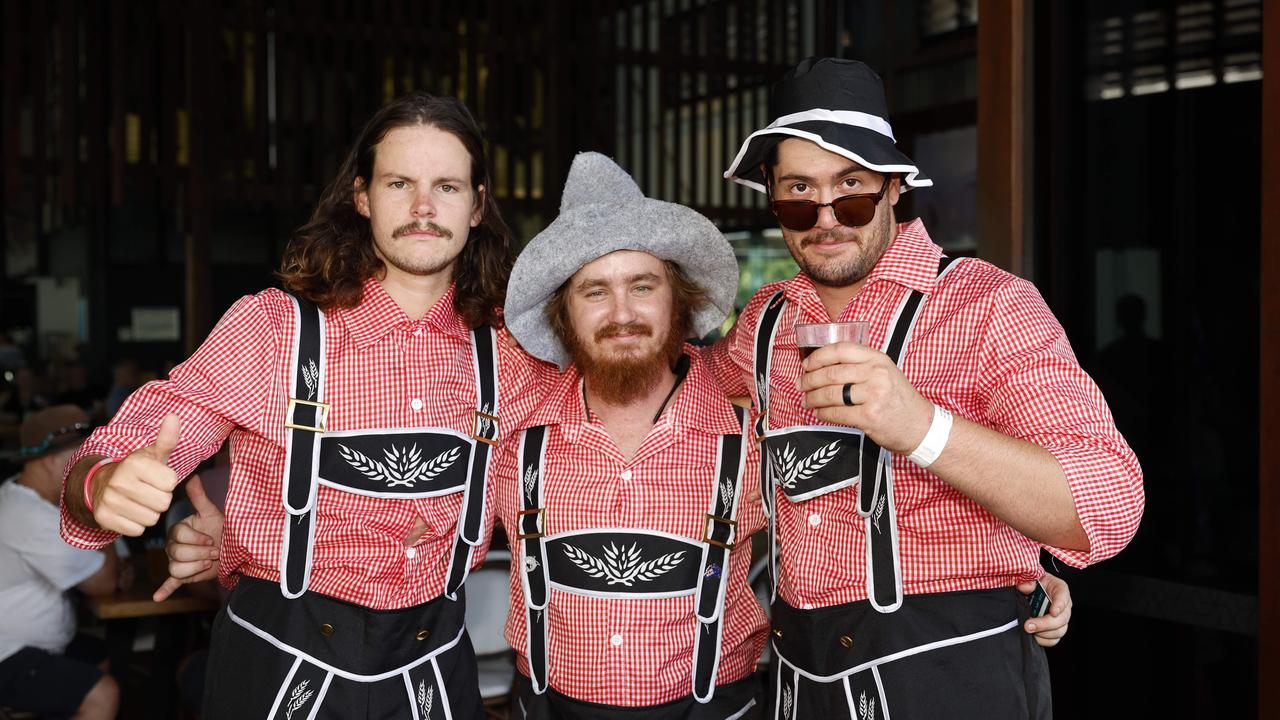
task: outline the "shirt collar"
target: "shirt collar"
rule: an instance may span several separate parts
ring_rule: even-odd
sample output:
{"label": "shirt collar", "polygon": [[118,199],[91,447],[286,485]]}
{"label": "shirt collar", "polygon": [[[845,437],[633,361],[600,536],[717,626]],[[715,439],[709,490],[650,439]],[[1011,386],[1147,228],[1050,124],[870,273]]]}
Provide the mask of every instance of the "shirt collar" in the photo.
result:
{"label": "shirt collar", "polygon": [[446,334],[465,338],[470,331],[454,308],[455,284],[451,284],[447,290],[420,321],[412,321],[391,297],[376,278],[370,276],[364,283],[362,299],[355,307],[338,311],[336,315],[340,318],[352,340],[358,348],[363,348],[380,340],[394,328],[414,329],[422,327]]}
{"label": "shirt collar", "polygon": [[[937,277],[939,261],[943,254],[942,248],[932,242],[922,220],[916,219],[899,224],[896,237],[868,275],[863,290],[883,280],[927,294],[931,292]],[[789,300],[805,305],[815,302],[821,316],[825,316],[825,310],[817,296],[813,281],[802,272],[786,283],[784,291]]]}
{"label": "shirt collar", "polygon": [[[731,406],[703,361],[697,348],[687,344],[684,351],[690,355],[690,368],[680,390],[659,418],[658,423],[667,425],[675,432],[690,430],[719,435],[739,432],[741,428]],[[584,400],[581,372],[572,364],[552,385],[543,402],[529,417],[524,426],[560,425],[570,441],[574,440],[583,427],[597,422],[589,412]]]}

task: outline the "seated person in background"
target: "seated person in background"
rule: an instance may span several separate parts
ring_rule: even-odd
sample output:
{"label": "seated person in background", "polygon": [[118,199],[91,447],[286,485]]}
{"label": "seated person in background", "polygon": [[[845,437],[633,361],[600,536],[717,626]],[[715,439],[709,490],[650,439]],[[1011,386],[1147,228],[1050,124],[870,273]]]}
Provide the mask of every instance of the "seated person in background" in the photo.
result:
{"label": "seated person in background", "polygon": [[73,717],[79,720],[115,717],[119,701],[118,683],[106,672],[105,651],[95,639],[76,635],[74,608],[66,592],[73,588],[91,596],[115,593],[118,583],[118,562],[112,545],[101,551],[86,551],[66,545],[60,538],[58,505],[63,467],[88,432],[88,416],[74,405],[61,405],[32,414],[20,427],[20,473],[0,487],[0,706],[48,717]]}

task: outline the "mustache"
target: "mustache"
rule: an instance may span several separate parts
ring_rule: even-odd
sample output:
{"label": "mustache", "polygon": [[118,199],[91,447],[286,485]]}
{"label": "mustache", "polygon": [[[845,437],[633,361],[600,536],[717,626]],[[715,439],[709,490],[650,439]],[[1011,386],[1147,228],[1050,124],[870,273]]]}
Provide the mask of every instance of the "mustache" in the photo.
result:
{"label": "mustache", "polygon": [[605,339],[622,335],[629,335],[652,336],[653,332],[651,327],[642,323],[635,323],[619,324],[615,323],[606,326],[597,331],[594,336],[595,340],[599,341]]}
{"label": "mustache", "polygon": [[841,226],[818,231],[805,236],[799,240],[799,247],[802,249],[814,244],[825,242],[829,240],[852,240],[856,238],[857,234],[856,230]]}
{"label": "mustache", "polygon": [[412,222],[399,227],[394,230],[392,234],[392,238],[399,238],[412,233],[426,231],[434,233],[440,236],[444,239],[452,239],[453,235],[451,231],[431,221],[427,221],[423,223]]}

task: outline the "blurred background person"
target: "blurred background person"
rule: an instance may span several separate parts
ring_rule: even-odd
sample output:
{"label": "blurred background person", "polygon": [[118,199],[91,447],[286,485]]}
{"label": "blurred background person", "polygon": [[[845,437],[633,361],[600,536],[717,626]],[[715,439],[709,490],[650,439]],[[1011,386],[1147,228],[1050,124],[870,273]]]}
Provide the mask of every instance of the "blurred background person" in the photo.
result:
{"label": "blurred background person", "polygon": [[110,595],[118,589],[120,565],[112,545],[100,551],[86,551],[66,545],[59,536],[58,500],[63,467],[89,431],[89,417],[80,407],[60,405],[31,414],[21,425],[20,473],[0,485],[0,706],[45,717],[69,717],[81,720],[114,718],[119,704],[118,684],[107,672],[106,649],[98,639],[78,634],[70,589],[90,595]]}

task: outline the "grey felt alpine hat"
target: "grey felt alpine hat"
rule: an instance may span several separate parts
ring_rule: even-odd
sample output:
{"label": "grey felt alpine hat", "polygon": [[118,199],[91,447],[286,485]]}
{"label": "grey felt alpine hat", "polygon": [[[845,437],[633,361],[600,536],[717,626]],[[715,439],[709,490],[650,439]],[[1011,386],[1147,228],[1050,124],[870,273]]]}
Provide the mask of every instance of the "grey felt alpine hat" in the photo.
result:
{"label": "grey felt alpine hat", "polygon": [[642,251],[679,264],[687,277],[706,291],[710,302],[693,312],[691,336],[701,337],[720,325],[732,309],[738,286],[738,268],[732,247],[711,221],[688,207],[645,197],[633,179],[609,157],[590,152],[576,155],[568,175],[558,217],[528,243],[516,261],[509,279],[504,315],[509,330],[530,354],[564,368],[571,360],[549,324],[543,311],[552,294],[584,265],[618,250]]}

